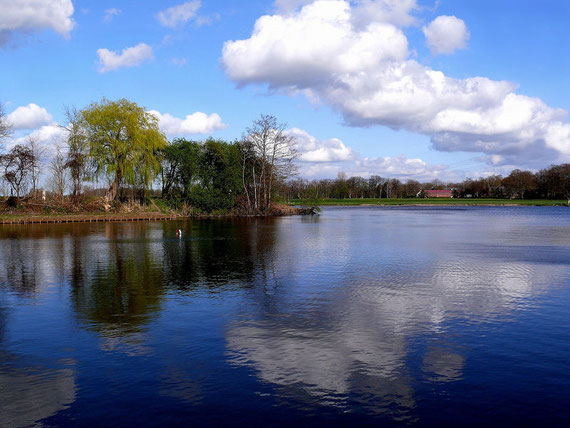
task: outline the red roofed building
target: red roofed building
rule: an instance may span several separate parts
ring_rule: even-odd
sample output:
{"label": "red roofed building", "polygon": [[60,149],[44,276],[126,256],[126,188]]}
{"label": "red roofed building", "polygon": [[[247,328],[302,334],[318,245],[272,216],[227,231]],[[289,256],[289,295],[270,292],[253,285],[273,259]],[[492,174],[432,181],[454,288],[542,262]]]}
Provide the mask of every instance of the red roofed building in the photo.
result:
{"label": "red roofed building", "polygon": [[426,199],[427,198],[452,198],[453,196],[452,190],[426,190],[424,191]]}

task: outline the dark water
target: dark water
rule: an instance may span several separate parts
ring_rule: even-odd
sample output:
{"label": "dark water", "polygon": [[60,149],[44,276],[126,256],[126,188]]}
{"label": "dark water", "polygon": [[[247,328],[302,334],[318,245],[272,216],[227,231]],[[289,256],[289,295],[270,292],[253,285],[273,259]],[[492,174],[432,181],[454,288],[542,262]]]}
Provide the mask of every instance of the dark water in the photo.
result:
{"label": "dark water", "polygon": [[[363,208],[327,208],[319,218],[284,218],[267,220],[23,226],[0,226],[0,426],[121,426],[210,425],[440,424],[449,425],[560,425],[570,423],[570,208]],[[185,231],[181,240],[176,237],[178,227]]]}

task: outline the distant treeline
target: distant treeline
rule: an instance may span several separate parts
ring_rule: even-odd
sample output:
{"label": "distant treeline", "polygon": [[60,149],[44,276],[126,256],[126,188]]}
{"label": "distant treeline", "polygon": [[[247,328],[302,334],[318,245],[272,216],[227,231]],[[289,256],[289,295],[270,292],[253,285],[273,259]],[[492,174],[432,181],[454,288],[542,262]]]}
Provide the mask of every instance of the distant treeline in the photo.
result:
{"label": "distant treeline", "polygon": [[448,189],[452,191],[453,197],[460,198],[559,199],[570,199],[570,164],[562,164],[548,167],[536,173],[515,169],[508,176],[504,177],[497,175],[475,179],[470,178],[458,183],[445,183],[438,180],[422,183],[418,181],[409,179],[404,181],[394,178],[384,178],[378,175],[373,175],[368,178],[356,176],[348,178],[344,173],[339,173],[336,179],[330,179],[308,180],[299,178],[286,182],[281,188],[281,195],[288,200],[295,199],[325,199],[332,198],[336,199],[359,198],[409,198],[422,197],[425,190],[437,190]]}

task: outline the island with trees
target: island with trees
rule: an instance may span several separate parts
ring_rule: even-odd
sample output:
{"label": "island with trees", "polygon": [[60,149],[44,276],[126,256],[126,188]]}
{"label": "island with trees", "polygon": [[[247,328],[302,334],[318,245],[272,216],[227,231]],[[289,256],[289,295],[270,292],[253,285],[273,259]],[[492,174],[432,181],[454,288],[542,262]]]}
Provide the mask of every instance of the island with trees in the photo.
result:
{"label": "island with trees", "polygon": [[[372,204],[392,205],[437,203],[442,204],[477,204],[566,205],[570,199],[570,164],[554,165],[537,172],[514,170],[506,177],[492,176],[455,183],[406,181],[374,175],[367,177],[349,177],[340,172],[336,179],[307,180],[296,176],[298,154],[295,140],[274,116],[262,115],[246,129],[242,138],[231,142],[210,138],[200,142],[177,137],[170,142],[160,130],[157,117],[135,103],[125,99],[113,101],[104,98],[81,109],[72,107],[65,110],[64,139],[45,148],[30,136],[27,141],[4,148],[0,154],[0,192],[2,196],[0,218],[3,222],[60,219],[117,219],[170,218],[182,216],[260,216],[314,213],[314,209],[299,209],[291,206],[336,204],[345,205]],[[8,142],[12,134],[11,126],[0,104],[0,143]],[[424,198],[428,190],[447,189],[453,197],[442,200]]]}

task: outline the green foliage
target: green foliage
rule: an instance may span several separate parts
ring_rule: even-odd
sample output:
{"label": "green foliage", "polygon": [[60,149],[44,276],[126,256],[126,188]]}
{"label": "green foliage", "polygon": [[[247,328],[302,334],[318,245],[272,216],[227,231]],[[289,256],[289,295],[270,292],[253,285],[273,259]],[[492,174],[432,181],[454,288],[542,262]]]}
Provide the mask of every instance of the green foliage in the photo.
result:
{"label": "green foliage", "polygon": [[104,176],[110,181],[112,190],[111,199],[115,198],[119,186],[125,184],[147,189],[161,168],[156,153],[167,146],[167,139],[159,130],[157,118],[135,103],[124,99],[113,101],[103,99],[99,102],[94,102],[87,108],[81,111],[81,119],[88,142],[88,155],[92,166],[93,178]]}
{"label": "green foliage", "polygon": [[235,204],[235,199],[242,193],[241,170],[241,154],[239,145],[235,143],[230,143],[220,140],[209,139],[202,143],[183,139],[176,139],[162,151],[163,181],[163,196],[173,206],[180,208],[185,202],[200,211],[209,213],[219,210],[226,211],[232,209]]}
{"label": "green foliage", "polygon": [[162,168],[163,194],[167,196],[171,199],[184,199],[188,197],[189,193],[197,174],[197,169],[198,155],[200,148],[200,143],[179,138],[174,140],[173,142],[162,150]]}

